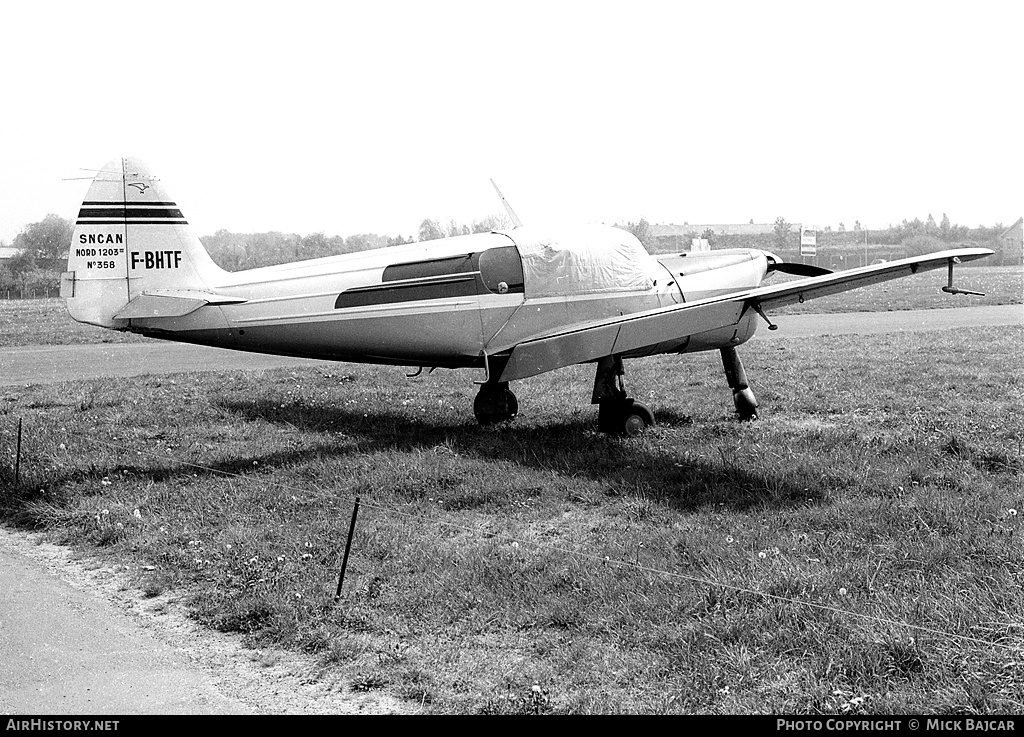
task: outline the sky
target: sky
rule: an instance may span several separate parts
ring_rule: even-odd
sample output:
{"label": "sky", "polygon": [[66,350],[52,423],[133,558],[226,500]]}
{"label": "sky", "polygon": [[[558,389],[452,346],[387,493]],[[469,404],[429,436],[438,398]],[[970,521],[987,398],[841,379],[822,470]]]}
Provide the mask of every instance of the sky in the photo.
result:
{"label": "sky", "polygon": [[225,229],[236,232],[415,235],[423,218],[466,223],[503,211],[489,180],[493,178],[526,224],[617,222],[696,223],[796,222],[878,228],[931,214],[967,226],[1010,224],[1024,213],[1021,36],[1024,4],[1000,2],[644,2],[558,1],[306,2],[37,2],[0,5],[0,241],[10,244],[23,227],[52,213],[73,220],[95,169],[123,155],[143,159],[160,178],[199,236]]}

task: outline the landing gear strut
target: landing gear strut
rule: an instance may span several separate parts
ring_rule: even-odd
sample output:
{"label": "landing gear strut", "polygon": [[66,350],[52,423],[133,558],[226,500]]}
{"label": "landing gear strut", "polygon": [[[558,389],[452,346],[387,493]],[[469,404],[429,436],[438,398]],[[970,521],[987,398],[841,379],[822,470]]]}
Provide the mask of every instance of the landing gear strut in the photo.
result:
{"label": "landing gear strut", "polygon": [[518,412],[518,402],[516,396],[508,387],[508,382],[489,382],[481,385],[478,393],[474,401],[474,414],[480,425],[491,425],[514,418]]}
{"label": "landing gear strut", "polygon": [[598,362],[592,399],[592,404],[599,404],[598,425],[599,431],[612,434],[635,435],[655,424],[653,413],[644,405],[627,396],[622,380],[624,372],[623,364],[620,355],[602,357]]}
{"label": "landing gear strut", "polygon": [[752,420],[757,418],[757,410],[758,404],[756,398],[748,385],[745,371],[735,348],[729,347],[720,349],[723,363],[728,383],[733,392],[733,399],[736,410],[741,420]]}

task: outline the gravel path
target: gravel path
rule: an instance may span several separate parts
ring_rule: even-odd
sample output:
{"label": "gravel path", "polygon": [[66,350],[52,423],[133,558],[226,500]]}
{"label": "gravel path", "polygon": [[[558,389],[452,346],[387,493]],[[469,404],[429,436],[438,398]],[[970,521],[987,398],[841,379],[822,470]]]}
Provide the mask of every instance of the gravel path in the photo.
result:
{"label": "gravel path", "polygon": [[415,706],[380,693],[353,693],[340,678],[320,672],[312,658],[282,651],[244,648],[236,637],[204,629],[185,617],[183,605],[169,596],[146,598],[125,586],[125,571],[77,558],[66,548],[43,542],[43,537],[0,527],[0,714],[100,715],[105,714],[378,714],[416,712]]}

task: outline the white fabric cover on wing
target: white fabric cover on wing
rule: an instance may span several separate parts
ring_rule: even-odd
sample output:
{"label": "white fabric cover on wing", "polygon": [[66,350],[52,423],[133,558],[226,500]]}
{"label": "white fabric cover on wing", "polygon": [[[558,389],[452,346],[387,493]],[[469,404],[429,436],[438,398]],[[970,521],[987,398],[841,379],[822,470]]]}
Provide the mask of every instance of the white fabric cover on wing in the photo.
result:
{"label": "white fabric cover on wing", "polygon": [[522,259],[526,299],[591,293],[648,290],[652,288],[653,282],[648,272],[650,257],[638,239],[628,231],[608,226],[592,225],[563,230],[539,230],[526,227],[505,232],[515,241]]}

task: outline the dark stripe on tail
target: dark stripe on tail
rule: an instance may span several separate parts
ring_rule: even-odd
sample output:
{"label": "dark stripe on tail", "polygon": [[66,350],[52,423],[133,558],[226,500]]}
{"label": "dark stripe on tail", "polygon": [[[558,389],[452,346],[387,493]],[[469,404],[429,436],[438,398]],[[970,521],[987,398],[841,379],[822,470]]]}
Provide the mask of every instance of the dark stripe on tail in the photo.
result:
{"label": "dark stripe on tail", "polygon": [[78,215],[76,225],[114,225],[127,224],[140,225],[167,224],[188,225],[183,215],[174,202],[136,203],[85,201]]}

